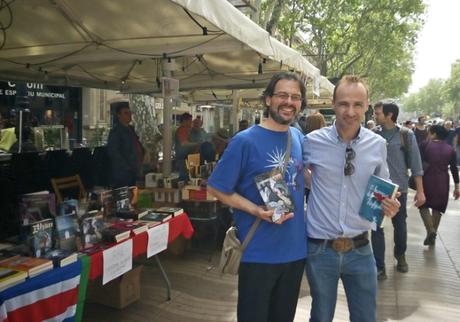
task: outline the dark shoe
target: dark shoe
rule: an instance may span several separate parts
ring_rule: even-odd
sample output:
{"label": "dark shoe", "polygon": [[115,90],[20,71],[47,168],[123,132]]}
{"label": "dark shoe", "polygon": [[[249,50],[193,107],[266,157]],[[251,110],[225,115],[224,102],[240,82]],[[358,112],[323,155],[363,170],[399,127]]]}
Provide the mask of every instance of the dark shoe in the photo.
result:
{"label": "dark shoe", "polygon": [[405,258],[405,255],[401,255],[396,257],[397,261],[397,265],[396,267],[397,271],[403,273],[407,273],[408,271],[408,265]]}
{"label": "dark shoe", "polygon": [[426,245],[433,245],[435,244],[436,236],[437,234],[434,232],[430,232],[432,233],[429,233],[425,239],[423,244]]}
{"label": "dark shoe", "polygon": [[387,279],[387,277],[385,269],[381,269],[383,270],[378,270],[377,275],[377,279],[378,281],[382,281]]}

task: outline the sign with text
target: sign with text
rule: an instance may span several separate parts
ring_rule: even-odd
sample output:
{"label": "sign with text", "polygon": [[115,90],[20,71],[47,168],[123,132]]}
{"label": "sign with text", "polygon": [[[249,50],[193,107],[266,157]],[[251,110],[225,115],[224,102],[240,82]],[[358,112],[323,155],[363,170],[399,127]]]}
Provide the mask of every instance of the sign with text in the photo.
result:
{"label": "sign with text", "polygon": [[148,235],[147,258],[153,256],[166,249],[168,240],[169,232],[169,223],[165,223],[154,227],[148,230]]}
{"label": "sign with text", "polygon": [[103,285],[131,270],[132,268],[132,258],[133,244],[132,239],[128,239],[128,240],[122,243],[116,245],[108,249],[103,251]]}
{"label": "sign with text", "polygon": [[56,92],[49,90],[48,86],[46,86],[40,83],[26,83],[23,92],[19,91],[15,82],[0,82],[0,96],[14,96],[19,95],[17,96],[40,97],[47,98],[66,99],[66,95],[64,93]]}

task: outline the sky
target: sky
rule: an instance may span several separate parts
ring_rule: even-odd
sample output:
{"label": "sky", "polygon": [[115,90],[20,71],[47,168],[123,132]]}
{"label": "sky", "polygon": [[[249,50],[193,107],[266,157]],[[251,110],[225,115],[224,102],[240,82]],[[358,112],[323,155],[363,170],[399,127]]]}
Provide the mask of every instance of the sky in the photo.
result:
{"label": "sky", "polygon": [[415,92],[426,85],[430,79],[439,78],[446,79],[450,77],[450,73],[451,65],[458,59],[460,59],[460,0],[425,0],[424,2],[428,5],[427,18],[424,26],[419,36],[416,47],[415,70],[412,76],[412,83],[409,89],[409,93]]}

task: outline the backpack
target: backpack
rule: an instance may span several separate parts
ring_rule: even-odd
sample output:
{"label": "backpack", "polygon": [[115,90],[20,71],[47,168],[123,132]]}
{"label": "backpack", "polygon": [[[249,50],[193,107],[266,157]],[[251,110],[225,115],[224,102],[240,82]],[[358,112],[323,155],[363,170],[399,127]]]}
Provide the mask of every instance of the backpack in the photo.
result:
{"label": "backpack", "polygon": [[400,141],[401,149],[404,153],[405,162],[406,164],[406,168],[409,168],[410,166],[410,158],[409,147],[408,134],[409,130],[408,129],[404,127],[400,127]]}
{"label": "backpack", "polygon": [[[399,127],[400,141],[400,148],[404,153],[404,157],[406,165],[407,170],[408,169],[410,165],[410,157],[409,148],[408,129],[404,127]],[[381,126],[378,126],[371,130],[376,134],[381,135],[382,130]]]}

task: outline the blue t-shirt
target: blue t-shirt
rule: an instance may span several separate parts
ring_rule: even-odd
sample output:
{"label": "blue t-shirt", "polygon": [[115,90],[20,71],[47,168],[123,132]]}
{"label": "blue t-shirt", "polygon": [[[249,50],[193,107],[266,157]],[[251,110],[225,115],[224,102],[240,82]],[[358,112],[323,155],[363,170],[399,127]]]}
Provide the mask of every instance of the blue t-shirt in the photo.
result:
{"label": "blue t-shirt", "polygon": [[[231,193],[236,192],[259,206],[264,204],[254,180],[256,175],[269,171],[275,167],[283,166],[287,143],[287,132],[278,132],[269,130],[259,126],[254,126],[244,131],[240,132],[233,137],[208,181],[210,186],[224,193]],[[302,151],[303,133],[290,126],[292,140],[291,149],[291,155],[285,177],[295,208],[294,217],[280,225],[262,221],[242,256],[242,262],[265,263],[284,263],[302,259],[306,257],[306,232],[304,212],[304,183],[302,159]],[[243,241],[256,217],[238,209],[234,209],[234,217],[241,243]]]}

